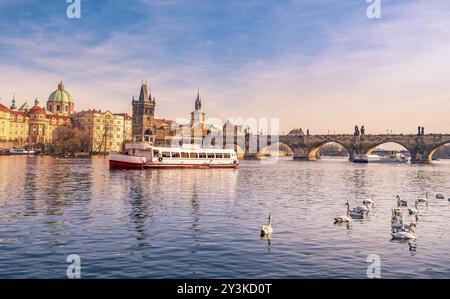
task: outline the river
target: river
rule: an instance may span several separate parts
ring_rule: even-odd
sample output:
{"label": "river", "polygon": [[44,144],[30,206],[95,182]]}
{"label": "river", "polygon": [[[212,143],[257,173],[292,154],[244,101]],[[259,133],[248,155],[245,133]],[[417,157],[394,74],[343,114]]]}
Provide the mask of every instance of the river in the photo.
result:
{"label": "river", "polygon": [[[440,191],[450,197],[450,161],[438,161],[431,165],[371,164],[353,164],[344,159],[324,159],[313,162],[281,160],[276,163],[262,163],[258,161],[242,161],[237,170],[228,169],[109,171],[106,157],[95,157],[91,159],[56,159],[48,156],[22,157],[0,156],[0,278],[66,278],[67,256],[75,253],[81,258],[81,278],[367,278],[368,255],[375,254],[380,258],[381,278],[450,278],[449,235],[450,204],[448,200],[435,199],[435,194]],[[412,204],[415,198],[424,196],[428,190],[431,199],[428,206],[420,205],[414,249],[408,243],[391,240],[390,227],[391,209],[397,194]],[[345,213],[347,200],[353,208],[371,195],[375,196],[375,205],[367,219],[357,220],[350,226],[334,224],[333,217]],[[268,214],[272,215],[274,232],[270,243],[259,236],[260,227],[266,223]],[[415,220],[408,216],[408,222]]]}

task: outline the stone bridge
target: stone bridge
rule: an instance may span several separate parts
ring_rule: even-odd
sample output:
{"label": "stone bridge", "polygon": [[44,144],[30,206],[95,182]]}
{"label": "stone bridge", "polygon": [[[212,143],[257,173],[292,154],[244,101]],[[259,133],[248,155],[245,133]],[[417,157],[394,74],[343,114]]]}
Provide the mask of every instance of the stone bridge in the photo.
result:
{"label": "stone bridge", "polygon": [[385,143],[396,143],[408,150],[411,156],[411,163],[431,163],[434,152],[440,147],[450,143],[450,134],[405,135],[401,134],[395,135],[391,134],[381,135],[361,135],[357,136],[353,135],[295,135],[275,136],[251,135],[249,134],[245,136],[245,153],[244,157],[256,157],[261,150],[273,144],[278,142],[287,146],[294,152],[294,159],[303,160],[315,160],[320,147],[329,143],[335,143],[339,144],[347,150],[352,161],[357,154],[369,154],[377,147]]}

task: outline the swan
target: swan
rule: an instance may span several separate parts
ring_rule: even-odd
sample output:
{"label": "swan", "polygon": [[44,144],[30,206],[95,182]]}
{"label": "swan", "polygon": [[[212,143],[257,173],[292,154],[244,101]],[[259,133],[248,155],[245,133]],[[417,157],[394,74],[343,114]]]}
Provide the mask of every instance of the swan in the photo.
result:
{"label": "swan", "polygon": [[271,214],[270,216],[269,214],[268,220],[269,220],[267,225],[263,225],[261,229],[261,236],[265,236],[270,235],[273,233],[273,230],[271,226],[272,220]]}
{"label": "swan", "polygon": [[402,230],[391,234],[394,240],[395,239],[399,239],[403,240],[410,239],[416,239],[416,234],[415,236],[414,232],[406,231]]}
{"label": "swan", "polygon": [[353,219],[349,216],[350,212],[350,209],[348,201],[345,205],[347,206],[347,211],[345,216],[341,215],[334,218],[335,222],[335,224],[338,223],[349,223],[353,222]]}
{"label": "swan", "polygon": [[403,210],[399,208],[394,208],[393,210],[393,214],[394,216],[403,217]]}
{"label": "swan", "polygon": [[400,230],[396,232],[393,232],[392,235],[393,239],[416,239],[416,235],[415,232],[412,227],[415,227],[415,224],[413,223],[409,225],[408,228],[403,228]]}
{"label": "swan", "polygon": [[400,207],[407,207],[407,201],[403,200],[401,200],[399,195],[396,196],[397,202],[397,206]]}
{"label": "swan", "polygon": [[373,194],[372,197],[368,199],[364,199],[363,202],[363,204],[368,206],[371,205],[373,209],[374,205],[374,203]]}
{"label": "swan", "polygon": [[445,196],[441,193],[437,193],[436,195],[436,199],[445,199]]}
{"label": "swan", "polygon": [[426,192],[426,194],[425,198],[418,198],[417,201],[420,202],[428,204],[428,192]]}
{"label": "swan", "polygon": [[408,208],[409,215],[417,215],[418,213],[418,201],[415,201],[415,207],[413,208]]}
{"label": "swan", "polygon": [[351,212],[350,210],[349,216],[353,219],[363,219],[365,216],[367,212],[359,210],[356,208],[354,208]]}
{"label": "swan", "polygon": [[396,218],[394,217],[391,221],[391,227],[393,231],[393,232],[397,231],[403,228],[403,219],[401,218]]}
{"label": "swan", "polygon": [[370,209],[368,205],[369,204],[365,204],[361,206],[359,206],[353,209],[354,212],[361,213],[365,213],[370,211]]}

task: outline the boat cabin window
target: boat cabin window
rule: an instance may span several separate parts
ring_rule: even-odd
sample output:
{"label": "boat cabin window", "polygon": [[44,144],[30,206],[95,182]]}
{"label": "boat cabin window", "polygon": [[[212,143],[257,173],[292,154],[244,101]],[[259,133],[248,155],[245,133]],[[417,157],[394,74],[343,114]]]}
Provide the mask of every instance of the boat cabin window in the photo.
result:
{"label": "boat cabin window", "polygon": [[165,158],[170,158],[171,156],[170,152],[162,152],[162,157]]}
{"label": "boat cabin window", "polygon": [[197,153],[190,153],[190,158],[198,158],[198,157]]}
{"label": "boat cabin window", "polygon": [[172,154],[172,158],[180,158],[180,153],[178,152],[173,152]]}
{"label": "boat cabin window", "polygon": [[181,154],[181,158],[189,158],[189,153],[183,152]]}
{"label": "boat cabin window", "polygon": [[230,153],[224,153],[224,158],[228,159],[231,158],[231,157]]}
{"label": "boat cabin window", "polygon": [[156,157],[160,156],[159,155],[159,151],[158,150],[154,150],[153,152],[153,156]]}
{"label": "boat cabin window", "polygon": [[207,158],[207,157],[206,153],[199,153],[199,158],[203,159]]}
{"label": "boat cabin window", "polygon": [[222,153],[216,153],[216,158],[220,158],[218,159],[222,158],[223,158],[223,157]]}
{"label": "boat cabin window", "polygon": [[207,156],[209,158],[215,158],[215,157],[214,153],[208,153]]}

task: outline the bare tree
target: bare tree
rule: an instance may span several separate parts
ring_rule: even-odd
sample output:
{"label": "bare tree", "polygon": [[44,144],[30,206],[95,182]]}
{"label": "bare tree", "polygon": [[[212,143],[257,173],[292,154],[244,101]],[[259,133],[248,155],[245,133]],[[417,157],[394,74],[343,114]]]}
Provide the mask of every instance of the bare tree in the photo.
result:
{"label": "bare tree", "polygon": [[77,153],[90,153],[90,142],[88,132],[77,127],[73,126],[64,126],[56,129],[53,134],[53,140],[51,148],[52,148],[52,152],[58,155],[71,155]]}

